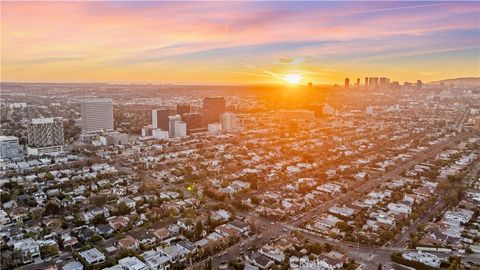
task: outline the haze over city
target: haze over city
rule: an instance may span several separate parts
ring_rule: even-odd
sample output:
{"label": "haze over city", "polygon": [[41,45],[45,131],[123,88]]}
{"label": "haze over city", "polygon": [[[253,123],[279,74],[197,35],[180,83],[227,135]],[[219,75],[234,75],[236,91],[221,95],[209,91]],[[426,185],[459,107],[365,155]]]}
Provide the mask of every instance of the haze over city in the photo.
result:
{"label": "haze over city", "polygon": [[480,270],[480,1],[15,1],[1,1],[0,124],[0,269],[47,270],[341,270]]}

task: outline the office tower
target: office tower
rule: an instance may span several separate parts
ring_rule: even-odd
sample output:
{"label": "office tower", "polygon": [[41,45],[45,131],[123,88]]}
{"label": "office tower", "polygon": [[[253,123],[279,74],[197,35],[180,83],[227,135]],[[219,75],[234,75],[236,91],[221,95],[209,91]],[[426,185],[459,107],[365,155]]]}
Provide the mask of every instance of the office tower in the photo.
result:
{"label": "office tower", "polygon": [[345,78],[344,88],[345,86],[345,88],[349,88],[349,78]]}
{"label": "office tower", "polygon": [[356,85],[358,89],[360,86],[360,78],[357,78],[357,85]]}
{"label": "office tower", "polygon": [[206,97],[203,101],[203,118],[204,126],[206,126],[211,123],[219,122],[220,119],[219,116],[226,111],[225,108],[225,99],[222,97]]}
{"label": "office tower", "polygon": [[375,89],[378,89],[379,83],[379,78],[378,77],[374,77],[373,80],[373,85]]}
{"label": "office tower", "polygon": [[205,127],[203,126],[201,114],[197,113],[186,113],[188,114],[184,114],[181,116],[182,120],[186,123],[187,127],[188,134],[189,134],[197,132],[203,132],[205,131]]}
{"label": "office tower", "polygon": [[168,139],[169,137],[169,131],[158,129],[153,129],[152,132],[152,136],[157,139]]}
{"label": "office tower", "polygon": [[174,116],[169,116],[169,134],[171,138],[186,137],[187,131],[187,127],[186,123],[182,121],[182,120],[179,114]]}
{"label": "office tower", "polygon": [[20,155],[19,139],[17,137],[11,136],[1,136],[0,134],[0,159],[7,159],[18,158]]}
{"label": "office tower", "polygon": [[168,109],[155,109],[157,110],[152,110],[152,127],[155,128],[160,128],[160,129],[168,131],[169,129],[169,116],[170,114]]}
{"label": "office tower", "polygon": [[182,115],[188,113],[192,112],[191,111],[190,105],[188,104],[177,104],[177,109],[176,107],[177,113],[177,114]]}
{"label": "office tower", "polygon": [[416,84],[416,88],[419,89],[421,89],[423,84],[421,80],[417,80]]}
{"label": "office tower", "polygon": [[142,127],[141,131],[142,137],[152,136],[152,133],[154,129],[153,128],[151,125],[146,126]]}
{"label": "office tower", "polygon": [[64,139],[63,118],[59,117],[53,118],[40,118],[34,119],[28,124],[27,131],[28,142],[27,151],[28,155],[39,155],[52,153],[59,152],[63,150]]}
{"label": "office tower", "polygon": [[368,87],[369,89],[373,89],[374,87],[374,79],[373,77],[369,77],[368,80]]}
{"label": "office tower", "polygon": [[82,127],[82,133],[97,133],[103,131],[113,131],[114,127],[113,112],[113,103],[111,99],[92,99],[88,100],[83,100],[81,103]]}
{"label": "office tower", "polygon": [[221,114],[220,116],[222,128],[224,130],[233,130],[237,128],[237,121],[236,114],[228,112]]}
{"label": "office tower", "polygon": [[368,86],[368,77],[365,77],[365,87],[367,90]]}
{"label": "office tower", "polygon": [[379,80],[379,89],[383,89],[382,90],[387,88],[387,78],[385,77],[381,77]]}
{"label": "office tower", "polygon": [[368,89],[378,89],[379,87],[379,78],[377,77],[368,77]]}

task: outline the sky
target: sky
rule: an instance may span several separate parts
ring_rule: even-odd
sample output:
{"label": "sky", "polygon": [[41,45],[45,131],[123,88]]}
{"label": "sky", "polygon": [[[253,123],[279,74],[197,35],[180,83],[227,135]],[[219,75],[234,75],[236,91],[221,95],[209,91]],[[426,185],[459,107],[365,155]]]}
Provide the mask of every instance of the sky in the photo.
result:
{"label": "sky", "polygon": [[369,76],[387,77],[401,82],[421,80],[425,81],[468,76],[480,76],[480,2],[435,2],[390,1],[318,2],[238,2],[234,1],[222,2],[187,1],[167,2],[112,1],[82,2],[9,2],[1,1],[1,81],[56,82],[140,82],[163,83],[282,83],[287,75],[300,75],[302,83],[311,82],[318,84],[342,83],[346,76],[352,81]]}

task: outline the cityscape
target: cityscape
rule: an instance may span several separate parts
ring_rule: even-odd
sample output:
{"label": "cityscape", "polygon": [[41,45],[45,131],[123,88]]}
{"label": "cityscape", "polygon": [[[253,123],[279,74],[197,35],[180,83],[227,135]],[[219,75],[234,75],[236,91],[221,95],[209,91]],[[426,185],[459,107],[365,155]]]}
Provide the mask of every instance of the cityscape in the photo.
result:
{"label": "cityscape", "polygon": [[[30,2],[2,1],[2,48],[0,100],[0,269],[117,270],[166,270],[255,269],[336,270],[480,269],[480,2],[357,1],[353,2],[187,2],[114,2]],[[377,32],[368,38],[358,37],[377,23]]]}

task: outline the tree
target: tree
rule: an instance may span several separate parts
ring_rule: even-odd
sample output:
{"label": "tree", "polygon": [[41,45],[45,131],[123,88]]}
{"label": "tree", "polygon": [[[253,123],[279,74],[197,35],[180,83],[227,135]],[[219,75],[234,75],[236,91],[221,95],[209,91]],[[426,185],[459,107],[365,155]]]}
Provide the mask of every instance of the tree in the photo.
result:
{"label": "tree", "polygon": [[107,196],[103,195],[96,195],[94,196],[90,196],[90,202],[94,205],[99,207],[105,205],[107,202]]}
{"label": "tree", "polygon": [[43,258],[44,258],[48,257],[53,256],[59,253],[59,250],[57,245],[45,245],[40,247],[40,252]]}
{"label": "tree", "polygon": [[341,230],[343,231],[347,231],[351,228],[350,227],[347,223],[343,221],[340,221],[336,223],[335,226]]}
{"label": "tree", "polygon": [[54,176],[49,172],[48,171],[45,175],[45,179],[48,180],[53,180],[54,178]]}
{"label": "tree", "polygon": [[14,250],[12,251],[6,251],[1,253],[1,261],[0,268],[3,269],[12,269],[19,265],[22,261],[22,254],[20,250]]}
{"label": "tree", "polygon": [[201,223],[200,221],[196,223],[195,232],[195,236],[198,237],[202,234],[203,230],[203,228],[202,221]]}
{"label": "tree", "polygon": [[107,222],[105,216],[103,214],[99,214],[97,215],[92,219],[92,223],[96,225],[99,224],[106,224]]}
{"label": "tree", "polygon": [[377,268],[377,270],[382,270],[383,268],[382,264],[379,264]]}
{"label": "tree", "polygon": [[126,215],[130,213],[131,212],[131,208],[124,202],[122,202],[118,204],[118,215]]}
{"label": "tree", "polygon": [[45,204],[44,209],[44,214],[47,215],[55,215],[59,214],[61,207],[57,202],[53,201],[49,201]]}

